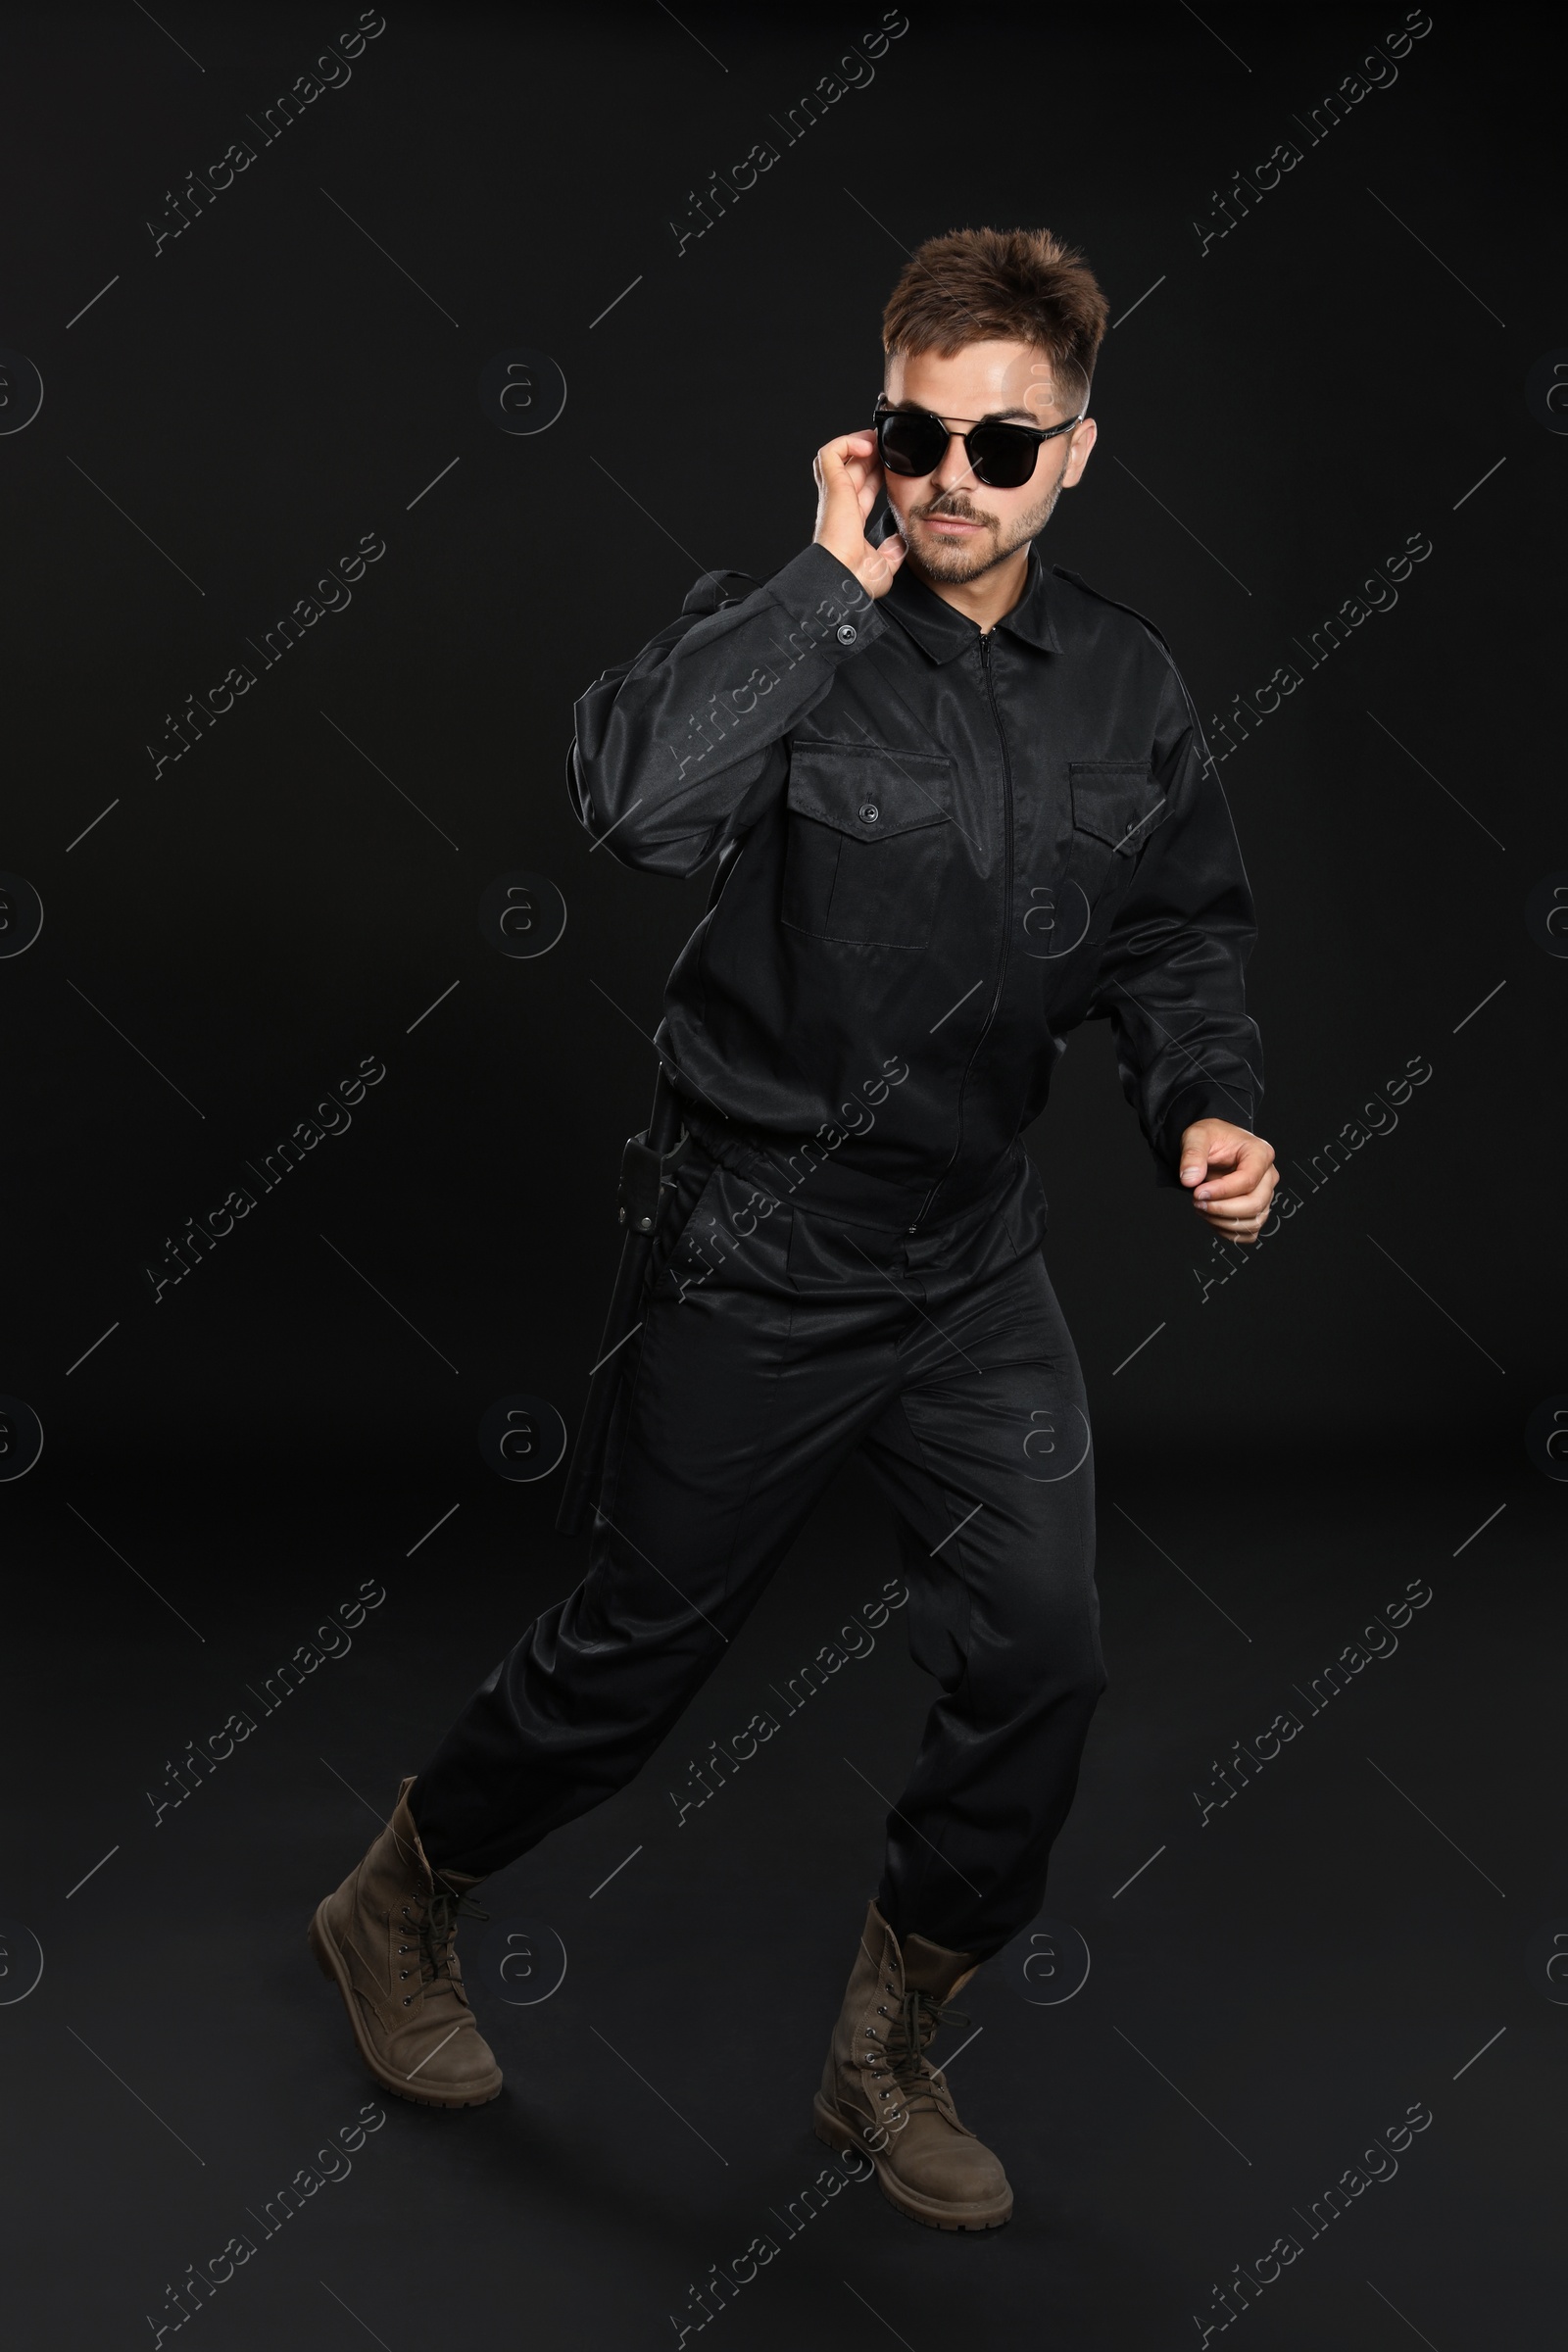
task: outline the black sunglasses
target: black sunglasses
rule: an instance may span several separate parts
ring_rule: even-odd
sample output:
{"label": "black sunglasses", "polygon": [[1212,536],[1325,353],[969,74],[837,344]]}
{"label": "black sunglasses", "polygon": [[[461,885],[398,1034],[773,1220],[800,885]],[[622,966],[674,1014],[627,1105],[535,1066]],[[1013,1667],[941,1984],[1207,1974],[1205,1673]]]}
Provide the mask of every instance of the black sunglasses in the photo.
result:
{"label": "black sunglasses", "polygon": [[[987,420],[974,423],[961,438],[974,479],[985,486],[1012,489],[1028,483],[1034,471],[1041,443],[1071,431],[1087,412],[1050,428],[1032,428],[1004,421]],[[921,409],[895,409],[881,396],[873,419],[881,462],[886,469],[902,476],[928,476],[942,464],[953,436],[941,418]]]}

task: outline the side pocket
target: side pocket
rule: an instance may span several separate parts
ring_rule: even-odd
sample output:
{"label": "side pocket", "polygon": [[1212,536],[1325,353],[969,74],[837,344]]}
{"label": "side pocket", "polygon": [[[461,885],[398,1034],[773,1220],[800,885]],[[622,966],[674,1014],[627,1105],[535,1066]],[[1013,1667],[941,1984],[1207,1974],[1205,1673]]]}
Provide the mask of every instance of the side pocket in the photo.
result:
{"label": "side pocket", "polygon": [[717,1290],[747,1290],[762,1298],[778,1293],[781,1256],[788,1247],[791,1212],[774,1177],[742,1172],[721,1163],[712,1167],[684,1216],[653,1295],[662,1301],[687,1301]]}
{"label": "side pocket", "polygon": [[675,1298],[680,1295],[680,1283],[702,1273],[705,1262],[694,1230],[696,1218],[710,1197],[719,1168],[693,1146],[678,1172],[674,1200],[668,1204],[656,1241],[648,1298]]}

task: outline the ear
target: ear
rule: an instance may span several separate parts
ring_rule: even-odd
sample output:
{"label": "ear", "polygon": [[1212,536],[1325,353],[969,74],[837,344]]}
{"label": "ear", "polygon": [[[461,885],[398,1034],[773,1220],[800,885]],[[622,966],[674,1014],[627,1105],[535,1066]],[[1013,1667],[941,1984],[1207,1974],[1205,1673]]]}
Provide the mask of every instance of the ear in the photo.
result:
{"label": "ear", "polygon": [[1098,436],[1096,422],[1092,416],[1086,416],[1076,428],[1071,438],[1072,450],[1068,467],[1070,478],[1064,483],[1064,487],[1073,487],[1081,479]]}

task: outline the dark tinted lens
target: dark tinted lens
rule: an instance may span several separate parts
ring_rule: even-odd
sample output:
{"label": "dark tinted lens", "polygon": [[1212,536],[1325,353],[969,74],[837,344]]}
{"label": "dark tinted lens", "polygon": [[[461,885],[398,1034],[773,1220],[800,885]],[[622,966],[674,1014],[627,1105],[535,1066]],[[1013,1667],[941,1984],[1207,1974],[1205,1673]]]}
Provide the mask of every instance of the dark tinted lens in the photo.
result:
{"label": "dark tinted lens", "polygon": [[978,482],[993,487],[1017,488],[1029,480],[1034,470],[1040,446],[1026,429],[1003,423],[985,423],[972,428],[967,438],[968,457]]}
{"label": "dark tinted lens", "polygon": [[885,412],[877,418],[882,462],[891,471],[903,475],[925,475],[941,464],[949,437],[939,420],[924,413]]}

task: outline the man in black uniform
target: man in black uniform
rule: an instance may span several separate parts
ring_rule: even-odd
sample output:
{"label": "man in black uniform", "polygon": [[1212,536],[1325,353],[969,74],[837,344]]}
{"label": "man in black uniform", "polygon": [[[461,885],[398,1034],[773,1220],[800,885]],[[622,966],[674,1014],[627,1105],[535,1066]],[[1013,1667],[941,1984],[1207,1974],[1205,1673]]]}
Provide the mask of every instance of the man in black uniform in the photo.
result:
{"label": "man in black uniform", "polygon": [[[1251,1132],[1261,1060],[1242,990],[1252,904],[1217,774],[1165,642],[1140,617],[1040,560],[1033,543],[1095,446],[1086,401],[1107,308],[1087,267],[1047,232],[978,230],[933,239],[906,268],[885,314],[886,385],[874,424],[819,451],[814,542],[761,586],[737,573],[705,574],[672,623],[579,701],[572,784],[583,825],[627,865],[682,877],[718,858],[714,900],[671,973],[658,1042],[691,1138],[617,1399],[587,1577],[491,1673],[362,1863],[314,1919],[316,1955],[344,1991],[362,2052],[385,2088],[449,2106],[494,2097],[501,2077],[468,2010],[453,1946],[462,1892],[629,1781],[720,1659],[833,1474],[858,1448],[898,1515],[913,1655],[940,1685],[912,1773],[889,1819],[887,1851],[813,2109],[820,2138],[867,2150],[896,2205],[935,2227],[986,2229],[1012,2211],[1003,2166],[962,2125],[925,2051],[951,1994],[1037,1913],[1103,1675],[1099,1640],[1089,1423],[1081,1374],[1041,1257],[1046,1202],[1023,1144],[1068,1032],[1088,1016],[1110,1019],[1123,1082],[1164,1182],[1186,1186],[1206,1224],[1237,1242],[1256,1239],[1276,1181],[1271,1148]],[[884,491],[897,528],[874,546],[865,529]]]}

